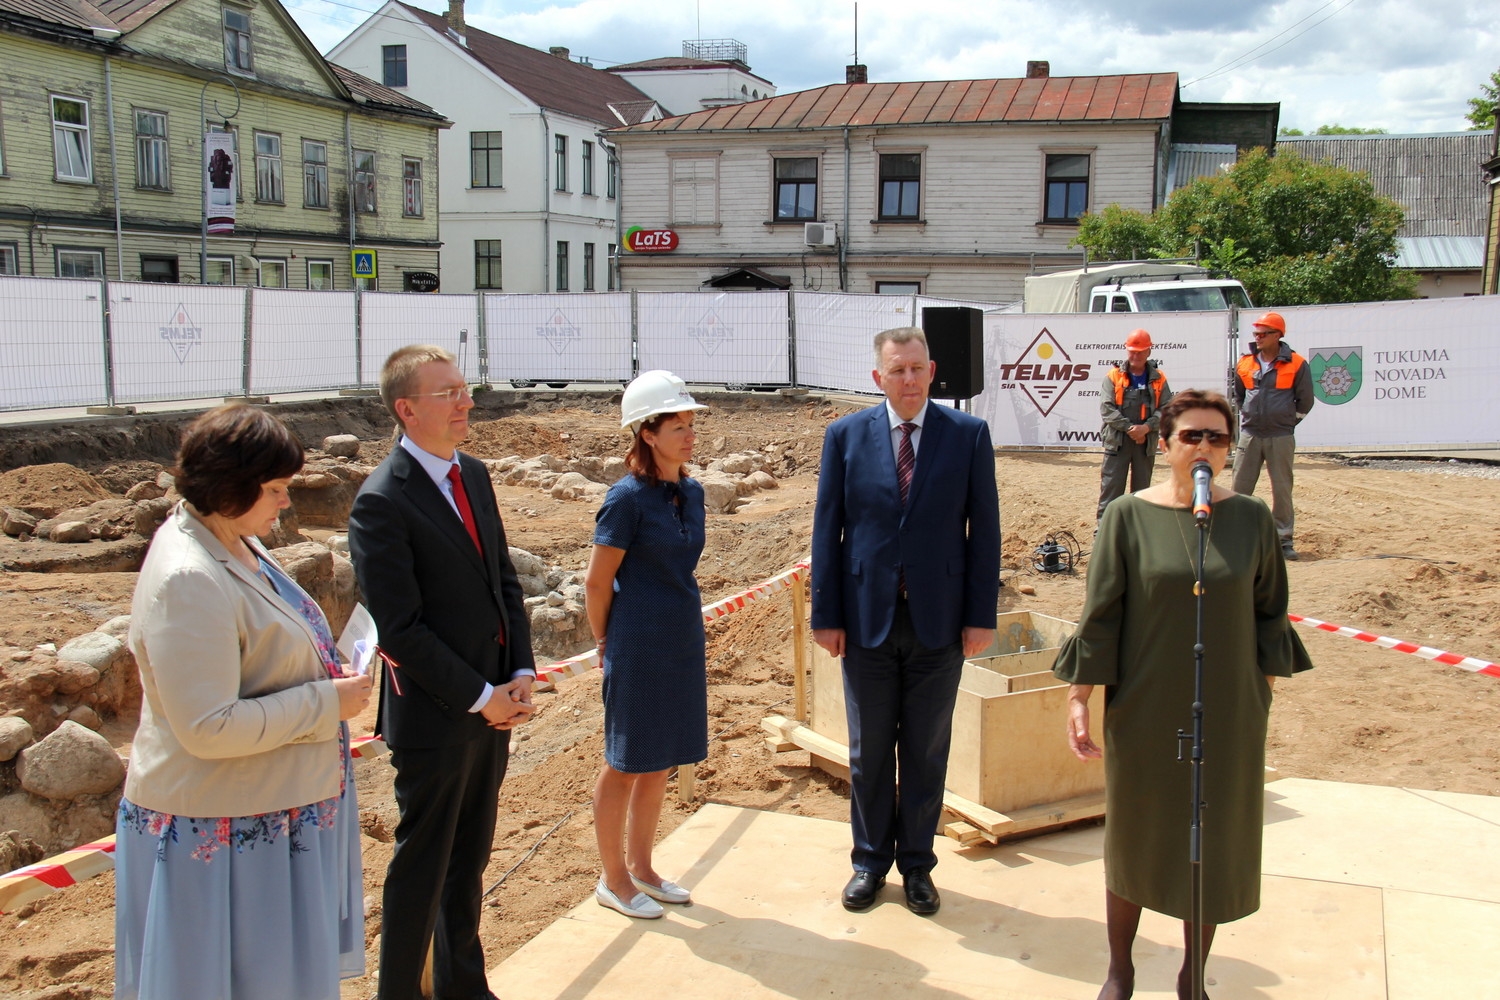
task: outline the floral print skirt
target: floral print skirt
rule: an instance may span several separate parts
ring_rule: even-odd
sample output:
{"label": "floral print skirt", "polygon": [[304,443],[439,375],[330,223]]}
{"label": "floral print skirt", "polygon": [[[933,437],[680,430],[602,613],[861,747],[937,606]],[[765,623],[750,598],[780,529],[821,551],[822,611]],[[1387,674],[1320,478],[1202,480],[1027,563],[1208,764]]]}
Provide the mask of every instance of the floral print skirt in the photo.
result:
{"label": "floral print skirt", "polygon": [[265,998],[339,1000],[339,980],[364,974],[363,894],[357,805],[348,756],[341,795],[317,804],[259,816],[198,818],[160,814],[121,799],[116,828],[116,1000],[261,1000]]}

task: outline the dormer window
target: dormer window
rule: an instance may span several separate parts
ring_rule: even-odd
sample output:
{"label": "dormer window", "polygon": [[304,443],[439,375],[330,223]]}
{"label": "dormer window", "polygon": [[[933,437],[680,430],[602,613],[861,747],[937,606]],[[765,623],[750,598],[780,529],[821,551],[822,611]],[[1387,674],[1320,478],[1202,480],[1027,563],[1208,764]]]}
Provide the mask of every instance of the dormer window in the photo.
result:
{"label": "dormer window", "polygon": [[222,9],[225,64],[230,71],[242,74],[253,74],[251,30],[251,21],[249,13],[226,6]]}

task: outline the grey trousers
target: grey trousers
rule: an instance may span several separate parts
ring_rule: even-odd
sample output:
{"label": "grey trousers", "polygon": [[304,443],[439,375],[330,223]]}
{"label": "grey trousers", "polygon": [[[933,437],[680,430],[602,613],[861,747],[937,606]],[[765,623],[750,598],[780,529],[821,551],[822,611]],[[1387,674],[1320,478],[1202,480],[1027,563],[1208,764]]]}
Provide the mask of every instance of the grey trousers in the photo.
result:
{"label": "grey trousers", "polygon": [[1254,437],[1242,430],[1235,457],[1232,489],[1238,494],[1253,495],[1263,463],[1271,482],[1273,517],[1282,546],[1291,547],[1293,538],[1294,512],[1292,496],[1293,484],[1293,462],[1295,450],[1295,436]]}
{"label": "grey trousers", "polygon": [[1101,485],[1096,521],[1101,519],[1108,503],[1125,492],[1128,473],[1132,493],[1150,486],[1155,458],[1156,434],[1150,434],[1144,443],[1138,444],[1127,437],[1117,452],[1105,451],[1101,468]]}

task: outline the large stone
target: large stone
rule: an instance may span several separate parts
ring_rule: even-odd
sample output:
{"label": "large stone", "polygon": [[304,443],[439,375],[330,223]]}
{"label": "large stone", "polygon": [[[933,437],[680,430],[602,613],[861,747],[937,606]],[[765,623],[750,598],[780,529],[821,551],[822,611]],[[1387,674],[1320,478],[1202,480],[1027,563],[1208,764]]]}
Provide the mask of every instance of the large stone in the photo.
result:
{"label": "large stone", "polygon": [[94,631],[79,636],[66,643],[57,653],[59,661],[72,661],[90,666],[101,675],[105,674],[130,656],[128,649],[118,637],[98,631]]}
{"label": "large stone", "polygon": [[55,689],[58,693],[69,696],[75,696],[98,685],[101,678],[101,671],[86,663],[70,660],[59,659],[57,664],[58,678]]}
{"label": "large stone", "polygon": [[16,716],[0,717],[0,762],[12,760],[23,748],[31,744],[35,734],[32,727],[24,718]]}
{"label": "large stone", "polygon": [[87,705],[78,705],[67,714],[67,721],[71,721],[97,732],[102,729],[103,721],[95,710]]}
{"label": "large stone", "polygon": [[526,550],[511,546],[508,550],[509,557],[518,574],[530,576],[545,576],[548,568],[544,560]]}
{"label": "large stone", "polygon": [[34,533],[38,522],[37,518],[23,510],[12,507],[5,507],[0,512],[0,529],[7,535],[14,537],[26,533]]}
{"label": "large stone", "polygon": [[356,458],[360,452],[360,442],[358,436],[351,434],[339,434],[325,437],[322,444],[322,450],[327,454],[334,457]]}
{"label": "large stone", "polygon": [[128,635],[131,619],[129,614],[114,617],[97,627],[96,631],[120,639],[123,643]]}
{"label": "large stone", "polygon": [[561,475],[552,485],[551,494],[554,498],[570,500],[602,497],[608,489],[604,484],[592,481],[586,476],[578,472],[568,472]]}
{"label": "large stone", "polygon": [[79,543],[91,541],[95,533],[87,521],[64,521],[56,524],[50,529],[50,537],[52,541],[60,543]]}
{"label": "large stone", "polygon": [[17,757],[16,774],[24,790],[48,799],[71,800],[83,795],[109,793],[124,780],[125,766],[106,739],[74,721],[65,721],[49,736],[23,750]]}
{"label": "large stone", "polygon": [[746,477],[746,482],[756,489],[775,489],[779,488],[779,482],[774,476],[767,472],[758,470]]}
{"label": "large stone", "polygon": [[126,498],[133,501],[151,500],[163,497],[166,491],[162,486],[153,481],[144,481],[134,484],[125,494]]}
{"label": "large stone", "polygon": [[298,523],[318,528],[344,529],[356,494],[370,470],[364,467],[333,459],[316,459],[307,463],[302,472],[293,477],[289,490]]}
{"label": "large stone", "polygon": [[705,507],[711,513],[731,513],[739,504],[739,490],[738,481],[728,476],[721,471],[704,471],[698,479],[705,493]]}
{"label": "large stone", "polygon": [[154,498],[141,499],[136,504],[134,511],[134,532],[146,538],[151,538],[170,513],[175,501],[165,496],[159,496]]}

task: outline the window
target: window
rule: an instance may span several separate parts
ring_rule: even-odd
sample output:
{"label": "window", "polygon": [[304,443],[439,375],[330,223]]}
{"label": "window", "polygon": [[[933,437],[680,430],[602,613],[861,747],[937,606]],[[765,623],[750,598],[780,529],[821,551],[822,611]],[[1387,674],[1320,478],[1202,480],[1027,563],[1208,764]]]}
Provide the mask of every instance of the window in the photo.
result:
{"label": "window", "polygon": [[355,201],[356,211],[371,214],[377,212],[375,161],[375,152],[355,150],[353,154],[354,170],[354,180],[353,193]]}
{"label": "window", "polygon": [[104,263],[102,251],[92,250],[72,250],[58,249],[56,253],[57,276],[61,278],[104,278]]}
{"label": "window", "polygon": [[329,199],[327,147],[325,142],[303,140],[304,206],[310,208],[329,208]]}
{"label": "window", "polygon": [[612,149],[608,154],[606,174],[606,198],[613,199],[617,197],[618,183],[618,158]]}
{"label": "window", "polygon": [[670,161],[671,192],[671,222],[679,224],[711,224],[717,222],[717,158],[674,158]]}
{"label": "window", "polygon": [[583,290],[588,291],[595,291],[595,243],[583,243]]}
{"label": "window", "polygon": [[0,275],[19,275],[18,258],[18,245],[14,243],[0,244]]}
{"label": "window", "polygon": [[281,149],[281,136],[273,134],[256,132],[255,137],[256,201],[280,204],[284,202],[284,188]]}
{"label": "window", "polygon": [[581,180],[581,193],[585,195],[594,195],[594,185],[593,181],[594,169],[593,159],[594,149],[594,143],[590,141],[582,141]]}
{"label": "window", "polygon": [[333,260],[307,260],[307,287],[311,290],[332,290],[334,286],[333,281]]}
{"label": "window", "polygon": [[422,160],[407,158],[403,160],[403,215],[409,217],[419,217],[423,215],[422,169]]}
{"label": "window", "polygon": [[568,191],[567,176],[567,136],[557,135],[555,139],[555,191]]}
{"label": "window", "polygon": [[471,187],[502,187],[502,133],[497,131],[491,132],[471,132]]}
{"label": "window", "polygon": [[231,72],[249,74],[253,72],[251,33],[251,21],[248,13],[228,7],[223,7],[223,28],[225,65]]}
{"label": "window", "polygon": [[143,254],[140,258],[141,272],[141,278],[142,282],[163,283],[179,283],[178,257],[174,256],[148,255]]}
{"label": "window", "polygon": [[257,261],[258,267],[258,286],[268,288],[286,288],[286,261],[281,259],[260,259]]}
{"label": "window", "polygon": [[233,257],[208,257],[204,284],[213,285],[235,285],[235,266]]}
{"label": "window", "polygon": [[569,277],[568,273],[569,259],[569,241],[558,241],[556,245],[556,290],[560,292],[569,291]]}
{"label": "window", "polygon": [[605,263],[606,277],[606,287],[608,291],[615,291],[615,272],[614,267],[618,249],[616,244],[611,243],[607,245],[607,255]]}
{"label": "window", "polygon": [[909,154],[880,154],[879,163],[881,196],[879,218],[883,220],[916,220],[920,218],[920,198],[921,154],[915,153]]}
{"label": "window", "polygon": [[51,96],[53,126],[55,175],[58,180],[92,182],[89,124],[89,108],[87,102],[64,97]]}
{"label": "window", "polygon": [[165,113],[137,110],[134,115],[135,121],[137,172],[137,187],[150,189],[165,190],[171,186],[168,165],[167,122]]}
{"label": "window", "polygon": [[406,87],[408,82],[407,73],[407,47],[403,45],[382,45],[383,82],[386,87]]}
{"label": "window", "polygon": [[475,287],[481,289],[500,289],[502,270],[502,240],[475,240],[474,244],[475,266]]}
{"label": "window", "polygon": [[1047,154],[1046,159],[1045,222],[1076,223],[1079,217],[1087,210],[1089,179],[1090,156],[1086,154]]}
{"label": "window", "polygon": [[816,219],[817,173],[817,159],[812,157],[775,158],[775,218],[779,220]]}
{"label": "window", "polygon": [[909,281],[876,281],[875,286],[876,293],[882,295],[908,295],[921,293],[921,283]]}

